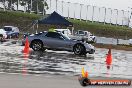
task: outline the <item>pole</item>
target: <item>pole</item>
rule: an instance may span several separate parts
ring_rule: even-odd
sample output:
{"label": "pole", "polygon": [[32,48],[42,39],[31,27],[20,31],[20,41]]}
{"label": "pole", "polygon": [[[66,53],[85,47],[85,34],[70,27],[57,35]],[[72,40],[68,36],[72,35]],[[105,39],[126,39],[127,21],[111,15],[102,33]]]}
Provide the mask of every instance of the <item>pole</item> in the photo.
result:
{"label": "pole", "polygon": [[112,15],[112,10],[113,9],[109,8],[111,12],[110,21],[110,26],[112,23],[111,24]]}
{"label": "pole", "polygon": [[94,14],[94,10],[96,6],[93,6],[93,10],[92,17],[92,24],[93,22]]}
{"label": "pole", "polygon": [[23,1],[24,5],[24,14],[26,11],[26,3],[24,2]]}
{"label": "pole", "polygon": [[80,4],[80,22],[81,20],[81,16],[82,8],[82,4]]}
{"label": "pole", "polygon": [[74,21],[75,19],[75,15],[76,17],[75,13],[76,5],[78,3],[74,3],[75,7],[74,5]]}
{"label": "pole", "polygon": [[11,12],[12,10],[12,0],[11,1]]}
{"label": "pole", "polygon": [[39,13],[38,4],[38,0],[37,3],[37,15]]}
{"label": "pole", "polygon": [[6,8],[5,3],[6,0],[3,0],[4,12]]}
{"label": "pole", "polygon": [[57,11],[57,0],[56,1],[56,13]]}
{"label": "pole", "polygon": [[62,1],[62,16],[63,14],[63,5],[64,1]]}
{"label": "pole", "polygon": [[106,22],[105,23],[106,19],[106,9],[107,8],[103,7],[105,10],[104,21],[104,26]]}
{"label": "pole", "polygon": [[129,10],[128,12],[128,28],[129,26],[130,18],[129,14]]}
{"label": "pole", "polygon": [[124,19],[124,10],[122,10],[123,15],[122,22],[122,28],[124,24],[123,20],[124,22],[123,17]]}
{"label": "pole", "polygon": [[51,12],[51,0],[50,1],[50,14]]}
{"label": "pole", "polygon": [[91,5],[87,5],[86,16],[86,23],[88,19],[87,14],[88,16],[88,7]]}
{"label": "pole", "polygon": [[32,9],[32,0],[31,1],[30,5],[31,3],[30,13],[31,15]]}
{"label": "pole", "polygon": [[45,0],[43,0],[43,15],[45,15]]}
{"label": "pole", "polygon": [[118,11],[119,10],[115,9],[117,12],[116,22],[116,26],[117,26],[118,18]]}
{"label": "pole", "polygon": [[18,12],[19,4],[19,0],[17,0],[17,10]]}
{"label": "pole", "polygon": [[71,2],[68,2],[68,20],[69,18],[69,3]]}
{"label": "pole", "polygon": [[100,16],[100,8],[99,6],[99,11],[98,22],[100,22],[100,18],[99,20]]}

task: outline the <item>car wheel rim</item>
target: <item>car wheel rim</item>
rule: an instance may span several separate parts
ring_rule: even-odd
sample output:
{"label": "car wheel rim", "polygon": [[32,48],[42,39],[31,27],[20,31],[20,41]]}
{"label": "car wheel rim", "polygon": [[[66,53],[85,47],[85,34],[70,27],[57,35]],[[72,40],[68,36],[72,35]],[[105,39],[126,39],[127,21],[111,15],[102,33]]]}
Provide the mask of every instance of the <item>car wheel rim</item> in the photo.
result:
{"label": "car wheel rim", "polygon": [[36,50],[40,50],[41,48],[41,43],[36,43],[38,42],[34,43],[33,44],[33,49]]}
{"label": "car wheel rim", "polygon": [[75,54],[80,54],[82,50],[82,47],[79,45],[78,44],[75,48]]}

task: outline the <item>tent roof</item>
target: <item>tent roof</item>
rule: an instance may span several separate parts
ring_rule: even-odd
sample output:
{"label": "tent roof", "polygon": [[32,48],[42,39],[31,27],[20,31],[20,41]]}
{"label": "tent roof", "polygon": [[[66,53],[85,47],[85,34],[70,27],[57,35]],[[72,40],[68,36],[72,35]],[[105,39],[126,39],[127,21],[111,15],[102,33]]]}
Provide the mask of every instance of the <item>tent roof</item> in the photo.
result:
{"label": "tent roof", "polygon": [[67,20],[62,16],[56,12],[55,11],[46,18],[38,20],[38,24],[46,24],[59,25],[72,26],[73,26],[73,24]]}

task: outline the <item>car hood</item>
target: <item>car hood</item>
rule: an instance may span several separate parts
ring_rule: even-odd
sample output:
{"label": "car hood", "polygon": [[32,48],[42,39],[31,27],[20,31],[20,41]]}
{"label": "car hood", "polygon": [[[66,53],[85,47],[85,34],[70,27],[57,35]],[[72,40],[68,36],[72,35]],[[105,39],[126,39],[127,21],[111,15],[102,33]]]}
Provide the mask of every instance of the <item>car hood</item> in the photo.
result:
{"label": "car hood", "polygon": [[3,29],[0,29],[0,34],[6,34],[6,30],[5,32]]}

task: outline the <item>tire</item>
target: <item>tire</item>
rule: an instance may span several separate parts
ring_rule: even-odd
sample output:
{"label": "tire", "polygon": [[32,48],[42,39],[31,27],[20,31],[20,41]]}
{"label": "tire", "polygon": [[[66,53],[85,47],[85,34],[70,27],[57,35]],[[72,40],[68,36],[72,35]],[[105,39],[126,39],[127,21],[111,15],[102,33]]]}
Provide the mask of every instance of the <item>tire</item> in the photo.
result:
{"label": "tire", "polygon": [[86,78],[82,78],[80,81],[80,84],[84,87],[90,85],[91,85],[91,83],[90,79]]}
{"label": "tire", "polygon": [[73,51],[75,55],[86,55],[87,54],[86,51],[85,47],[81,44],[77,44],[73,47]]}
{"label": "tire", "polygon": [[91,49],[89,52],[89,54],[94,54],[95,50]]}
{"label": "tire", "polygon": [[30,47],[31,45],[31,48],[35,51],[45,51],[44,47],[43,49],[43,45],[42,41],[38,40],[34,40],[33,42],[32,40]]}

